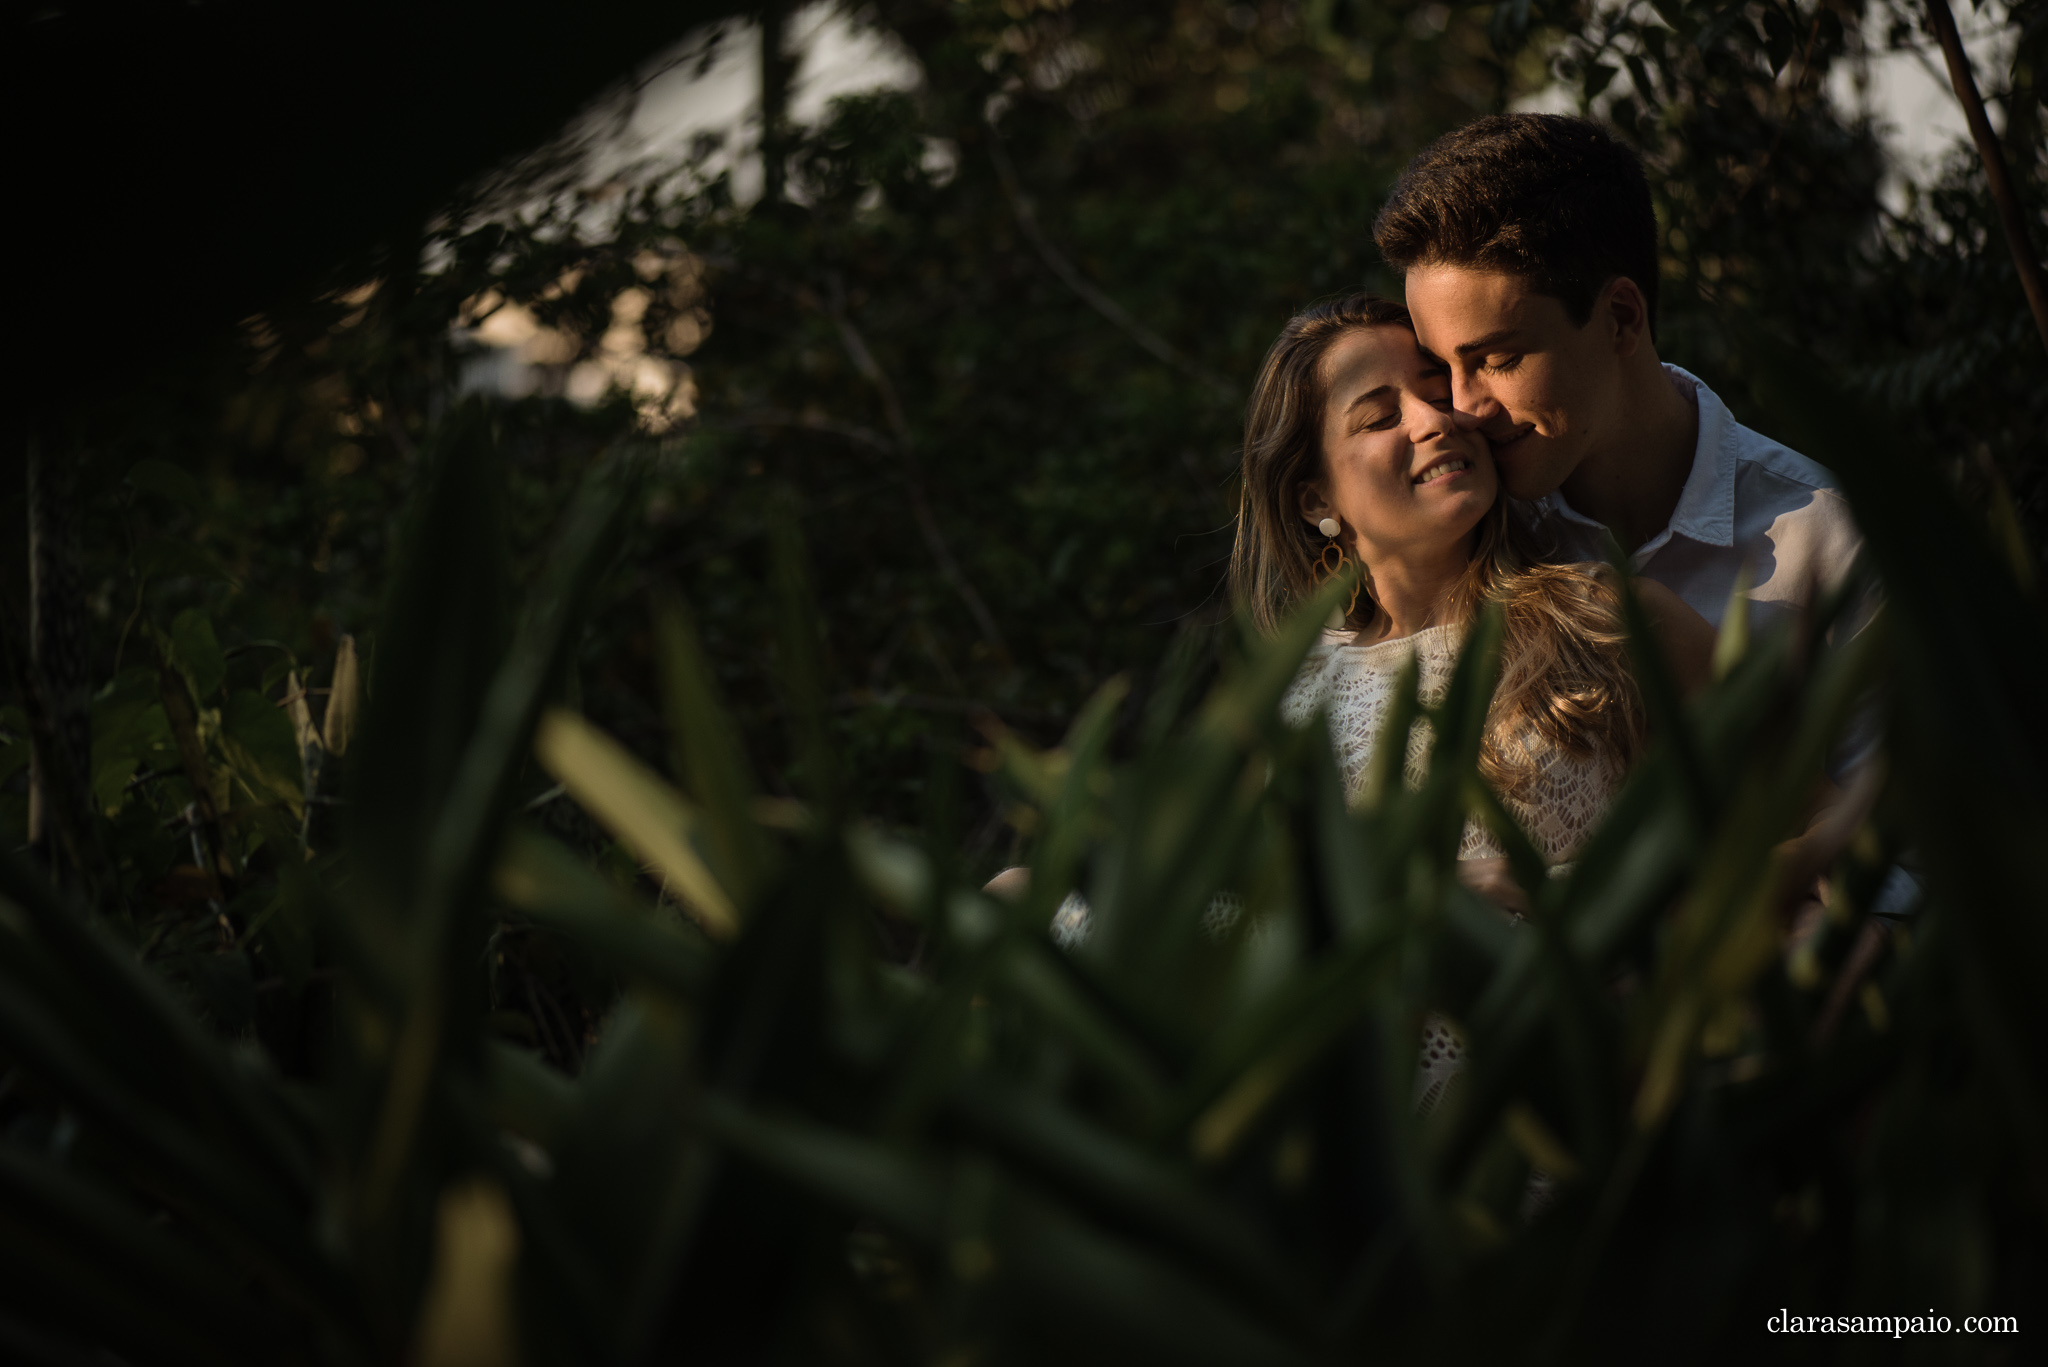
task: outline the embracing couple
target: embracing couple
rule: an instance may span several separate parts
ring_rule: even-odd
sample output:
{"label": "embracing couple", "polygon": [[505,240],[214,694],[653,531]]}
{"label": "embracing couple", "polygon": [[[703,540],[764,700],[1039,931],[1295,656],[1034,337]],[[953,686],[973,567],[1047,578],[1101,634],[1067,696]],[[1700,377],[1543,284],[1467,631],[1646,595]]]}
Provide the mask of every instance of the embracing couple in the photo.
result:
{"label": "embracing couple", "polygon": [[[1560,116],[1510,115],[1487,118],[1435,142],[1409,165],[1373,228],[1382,256],[1405,275],[1406,304],[1362,293],[1315,305],[1290,320],[1267,355],[1249,407],[1233,583],[1237,598],[1269,630],[1342,562],[1358,566],[1360,591],[1311,655],[1285,706],[1296,722],[1325,711],[1351,790],[1361,785],[1403,666],[1417,659],[1425,702],[1442,696],[1466,630],[1488,600],[1504,607],[1503,669],[1483,742],[1481,769],[1551,863],[1568,862],[1596,825],[1644,743],[1644,713],[1628,663],[1614,575],[1603,563],[1610,533],[1624,549],[1681,689],[1707,680],[1717,627],[1743,575],[1753,621],[1798,609],[1846,575],[1860,540],[1844,500],[1820,466],[1739,424],[1706,385],[1657,355],[1658,243],[1648,184],[1637,157],[1593,122]],[[1523,901],[1488,833],[1471,825],[1461,850],[1467,882],[1514,909]]]}

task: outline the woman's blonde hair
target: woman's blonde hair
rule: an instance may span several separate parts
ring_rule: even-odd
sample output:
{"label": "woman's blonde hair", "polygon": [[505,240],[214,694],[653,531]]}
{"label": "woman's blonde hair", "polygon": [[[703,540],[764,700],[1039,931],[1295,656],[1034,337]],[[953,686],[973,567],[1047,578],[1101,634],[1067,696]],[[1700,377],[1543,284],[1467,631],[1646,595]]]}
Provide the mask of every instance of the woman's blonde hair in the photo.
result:
{"label": "woman's blonde hair", "polygon": [[[1542,564],[1529,531],[1502,494],[1480,519],[1467,570],[1449,592],[1450,620],[1468,625],[1486,601],[1500,602],[1504,615],[1502,675],[1492,700],[1480,772],[1499,792],[1515,797],[1534,779],[1545,743],[1581,756],[1602,753],[1625,765],[1634,762],[1644,743],[1644,711],[1627,659],[1616,586],[1606,566]],[[1327,386],[1322,362],[1335,341],[1352,332],[1386,325],[1413,331],[1408,309],[1396,302],[1361,291],[1317,304],[1291,318],[1266,355],[1248,409],[1237,532],[1230,570],[1233,593],[1259,627],[1269,632],[1314,591],[1325,540],[1301,515],[1301,487],[1325,475],[1322,435]],[[1355,628],[1369,625],[1379,610],[1367,575],[1348,621]]]}

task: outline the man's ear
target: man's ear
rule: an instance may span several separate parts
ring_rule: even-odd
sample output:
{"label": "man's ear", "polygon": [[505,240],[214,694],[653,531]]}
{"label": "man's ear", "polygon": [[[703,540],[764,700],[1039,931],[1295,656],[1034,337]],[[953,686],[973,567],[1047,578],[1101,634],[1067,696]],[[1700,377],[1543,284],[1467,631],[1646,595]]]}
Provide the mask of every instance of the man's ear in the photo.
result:
{"label": "man's ear", "polygon": [[1616,354],[1624,357],[1632,355],[1649,340],[1649,310],[1647,300],[1637,283],[1627,276],[1618,276],[1607,284],[1595,306],[1595,316],[1606,321],[1613,330],[1613,338]]}

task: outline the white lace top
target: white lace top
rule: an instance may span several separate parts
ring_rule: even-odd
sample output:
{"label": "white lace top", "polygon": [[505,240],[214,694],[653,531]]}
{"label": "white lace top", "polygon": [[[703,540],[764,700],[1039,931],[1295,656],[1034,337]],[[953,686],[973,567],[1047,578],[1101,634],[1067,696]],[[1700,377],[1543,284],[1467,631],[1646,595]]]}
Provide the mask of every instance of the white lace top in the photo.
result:
{"label": "white lace top", "polygon": [[[1361,794],[1400,674],[1412,654],[1419,664],[1420,697],[1426,706],[1439,703],[1447,690],[1462,643],[1462,627],[1445,626],[1425,629],[1407,637],[1365,646],[1352,645],[1350,633],[1327,632],[1312,650],[1282,703],[1282,715],[1294,725],[1306,725],[1319,709],[1327,711],[1332,744],[1354,801]],[[1538,778],[1529,792],[1505,803],[1546,859],[1554,864],[1571,860],[1605,812],[1624,775],[1620,763],[1605,755],[1582,759],[1532,736],[1529,742],[1538,759]],[[1426,771],[1431,735],[1428,725],[1419,721],[1406,740],[1403,774],[1412,785],[1419,785]],[[1494,857],[1503,852],[1490,832],[1468,820],[1459,851],[1459,858]]]}
{"label": "white lace top", "polygon": [[[1462,643],[1462,628],[1446,626],[1367,646],[1352,646],[1350,633],[1328,632],[1312,650],[1282,702],[1281,713],[1293,725],[1306,725],[1321,710],[1326,712],[1333,746],[1352,799],[1360,797],[1402,672],[1411,654],[1418,662],[1420,701],[1434,707],[1446,694]],[[1580,758],[1531,736],[1528,741],[1538,761],[1538,775],[1529,792],[1504,804],[1527,831],[1539,852],[1554,865],[1571,860],[1606,810],[1624,775],[1621,764],[1607,757]],[[1424,1019],[1415,1085],[1414,1108],[1425,1116],[1438,1108],[1465,1066],[1466,1048],[1455,1023],[1434,1011]],[[1418,786],[1426,774],[1431,736],[1428,724],[1419,721],[1405,740],[1404,778]],[[1459,858],[1496,857],[1503,851],[1491,833],[1468,818],[1459,849]],[[1553,1179],[1534,1173],[1524,1207],[1543,1204]]]}

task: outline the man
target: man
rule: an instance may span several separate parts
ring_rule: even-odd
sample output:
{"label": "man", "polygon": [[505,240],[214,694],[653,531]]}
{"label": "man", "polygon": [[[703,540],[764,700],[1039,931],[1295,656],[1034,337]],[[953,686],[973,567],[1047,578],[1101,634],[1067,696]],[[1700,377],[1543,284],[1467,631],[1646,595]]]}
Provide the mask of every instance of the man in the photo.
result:
{"label": "man", "polygon": [[1693,375],[1660,361],[1655,345],[1659,274],[1657,229],[1646,178],[1635,154],[1590,120],[1526,114],[1487,117],[1438,140],[1412,160],[1373,227],[1384,259],[1405,273],[1407,299],[1421,344],[1450,371],[1454,408],[1490,439],[1505,490],[1532,503],[1564,560],[1603,559],[1606,532],[1613,532],[1641,574],[1669,587],[1718,629],[1740,571],[1748,566],[1751,621],[1760,627],[1845,575],[1860,541],[1845,501],[1822,467],[1736,422],[1722,401]]}
{"label": "man", "polygon": [[[1453,409],[1489,438],[1504,490],[1532,505],[1560,560],[1604,560],[1609,532],[1630,555],[1635,571],[1671,589],[1718,629],[1740,576],[1747,570],[1752,625],[1794,612],[1845,576],[1861,541],[1845,500],[1824,468],[1739,423],[1713,391],[1685,370],[1661,362],[1655,347],[1659,274],[1657,227],[1646,177],[1635,154],[1592,121],[1555,115],[1489,116],[1439,139],[1412,160],[1373,226],[1383,258],[1405,273],[1406,296],[1420,344],[1450,372]],[[1785,850],[1794,888],[1821,872],[1860,821],[1860,813],[1831,801]],[[1465,881],[1512,907],[1523,901],[1501,861],[1469,861]],[[1831,768],[1841,778],[1868,750],[1867,741],[1851,740]],[[1895,902],[1910,892],[1910,880],[1881,898]],[[1803,922],[1816,927],[1818,906],[1809,902]]]}

